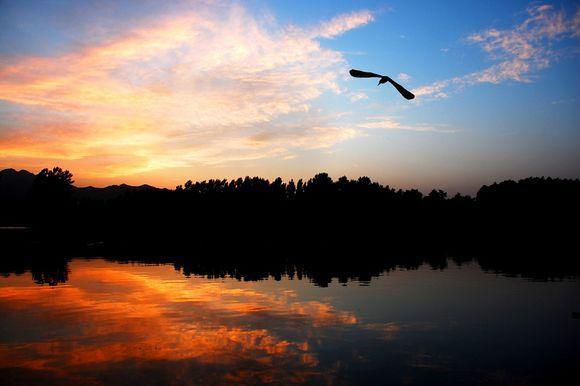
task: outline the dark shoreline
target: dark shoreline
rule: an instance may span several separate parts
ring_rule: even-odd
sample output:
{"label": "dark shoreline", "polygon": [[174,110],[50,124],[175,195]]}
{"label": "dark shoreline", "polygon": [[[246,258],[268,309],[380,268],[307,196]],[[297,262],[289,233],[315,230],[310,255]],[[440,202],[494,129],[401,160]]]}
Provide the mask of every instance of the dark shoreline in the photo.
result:
{"label": "dark shoreline", "polygon": [[317,278],[367,276],[398,266],[414,268],[425,262],[435,267],[444,267],[449,256],[459,261],[476,260],[486,270],[541,279],[568,277],[580,273],[580,225],[580,179],[529,178],[518,181],[505,181],[482,187],[475,197],[457,195],[449,198],[445,192],[434,190],[426,196],[416,190],[397,190],[378,184],[365,177],[349,180],[345,176],[335,181],[325,173],[318,173],[311,180],[285,183],[280,178],[272,181],[256,177],[233,180],[190,181],[174,190],[122,185],[99,189],[81,190],[73,186],[72,174],[59,168],[44,170],[36,176],[11,170],[4,171],[0,182],[0,263],[4,266],[37,265],[78,256],[102,256],[124,261],[136,261],[180,264],[192,272],[244,272],[243,277],[262,277],[265,270],[277,275],[299,266],[316,273]]}
{"label": "dark shoreline", "polygon": [[557,280],[580,277],[580,261],[577,248],[572,244],[566,245],[551,239],[526,243],[505,244],[505,240],[471,239],[455,245],[438,242],[430,238],[420,239],[397,238],[389,242],[379,239],[370,240],[352,239],[348,242],[338,239],[328,239],[313,243],[298,240],[281,242],[265,241],[253,243],[247,240],[243,243],[214,239],[206,238],[204,243],[190,239],[181,241],[177,246],[176,241],[143,239],[141,244],[136,240],[89,241],[64,237],[63,233],[40,233],[29,229],[23,230],[0,231],[0,240],[3,252],[0,261],[0,273],[5,275],[30,271],[38,283],[56,284],[65,282],[69,262],[76,258],[101,258],[120,263],[171,264],[185,275],[200,275],[212,278],[231,277],[240,280],[260,280],[285,276],[311,279],[316,285],[325,286],[334,280],[344,283],[351,281],[367,281],[393,269],[416,269],[426,263],[433,269],[445,269],[450,259],[457,264],[475,262],[486,272],[525,278],[531,280]]}

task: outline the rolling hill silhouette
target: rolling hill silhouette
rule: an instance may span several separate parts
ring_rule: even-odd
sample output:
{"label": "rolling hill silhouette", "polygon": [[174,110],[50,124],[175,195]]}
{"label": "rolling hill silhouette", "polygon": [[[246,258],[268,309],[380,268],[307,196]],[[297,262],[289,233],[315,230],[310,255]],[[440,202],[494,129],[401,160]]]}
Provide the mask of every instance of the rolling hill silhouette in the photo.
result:
{"label": "rolling hill silhouette", "polygon": [[[22,170],[18,171],[9,167],[9,169],[0,170],[0,200],[22,200],[31,195],[34,181],[36,175],[26,170]],[[160,189],[146,184],[138,186],[133,186],[124,184],[112,185],[101,188],[89,186],[87,187],[79,187],[73,186],[74,196],[80,199],[110,200],[132,191],[147,190],[151,190]]]}
{"label": "rolling hill silhouette", "polygon": [[0,200],[24,200],[32,191],[32,187],[35,176],[33,173],[25,170],[16,171],[15,169],[5,169],[0,171]]}

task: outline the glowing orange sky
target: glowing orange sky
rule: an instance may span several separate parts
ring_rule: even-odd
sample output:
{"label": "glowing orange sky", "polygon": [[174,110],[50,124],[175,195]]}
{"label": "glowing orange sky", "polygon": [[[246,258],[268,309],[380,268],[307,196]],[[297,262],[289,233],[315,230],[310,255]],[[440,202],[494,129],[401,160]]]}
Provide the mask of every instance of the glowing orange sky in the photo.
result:
{"label": "glowing orange sky", "polygon": [[[232,161],[249,160],[267,157],[291,157],[293,148],[310,149],[324,148],[357,135],[354,129],[327,126],[315,114],[303,114],[312,109],[309,102],[327,91],[335,92],[339,90],[336,80],[344,61],[340,53],[322,47],[316,39],[320,37],[330,38],[367,23],[373,18],[367,10],[346,14],[309,29],[292,28],[270,31],[239,7],[233,7],[226,17],[192,12],[143,24],[101,43],[83,46],[74,51],[50,57],[28,57],[0,66],[0,99],[28,107],[28,113],[18,117],[15,130],[0,140],[4,160],[25,167],[58,164],[70,169],[87,182],[150,173],[161,185],[168,184],[162,178],[170,168],[200,168],[204,165],[219,165]],[[274,120],[293,113],[302,114],[308,121],[296,127],[282,128]]]}

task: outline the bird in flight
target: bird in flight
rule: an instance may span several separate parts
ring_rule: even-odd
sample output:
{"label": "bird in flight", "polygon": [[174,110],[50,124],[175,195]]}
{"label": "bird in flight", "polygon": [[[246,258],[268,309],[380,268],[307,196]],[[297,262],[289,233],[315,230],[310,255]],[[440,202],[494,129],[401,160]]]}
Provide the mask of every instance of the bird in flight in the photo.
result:
{"label": "bird in flight", "polygon": [[389,82],[397,89],[402,96],[408,100],[414,99],[415,95],[393,80],[389,77],[369,72],[366,72],[354,69],[349,70],[351,76],[358,78],[374,78],[372,77],[380,78],[378,85]]}

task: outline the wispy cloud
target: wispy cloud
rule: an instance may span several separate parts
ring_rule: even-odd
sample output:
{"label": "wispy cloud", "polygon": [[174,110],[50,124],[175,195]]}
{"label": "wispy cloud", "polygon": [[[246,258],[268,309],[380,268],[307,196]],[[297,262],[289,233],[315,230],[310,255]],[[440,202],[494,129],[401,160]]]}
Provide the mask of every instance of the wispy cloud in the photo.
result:
{"label": "wispy cloud", "polygon": [[[369,10],[345,14],[313,27],[279,27],[272,20],[264,24],[239,6],[233,6],[225,15],[221,12],[205,14],[194,12],[177,15],[153,22],[147,21],[98,43],[90,43],[62,55],[48,57],[0,58],[0,99],[27,112],[10,118],[10,124],[0,126],[0,162],[18,164],[17,160],[70,160],[69,167],[86,167],[85,176],[124,175],[172,167],[184,167],[194,163],[211,164],[268,157],[289,157],[294,150],[323,148],[356,136],[358,131],[321,118],[311,107],[312,102],[325,93],[342,93],[338,83],[346,63],[341,53],[321,46],[319,38],[332,38],[373,21]],[[292,130],[280,130],[280,118],[297,115]]]}
{"label": "wispy cloud", "polygon": [[362,92],[353,92],[350,96],[351,103],[352,102],[356,102],[362,100],[368,99],[368,95]]}
{"label": "wispy cloud", "polygon": [[501,30],[493,28],[469,35],[466,39],[468,43],[479,45],[496,64],[482,70],[445,80],[438,81],[412,90],[416,96],[440,98],[448,97],[449,93],[456,92],[467,86],[483,83],[490,83],[497,84],[510,80],[520,82],[531,82],[535,73],[550,66],[561,54],[553,48],[553,43],[560,40],[580,36],[580,9],[572,18],[568,18],[563,11],[556,10],[550,5],[534,5],[530,6],[526,11],[527,15],[525,20],[511,29]]}
{"label": "wispy cloud", "polygon": [[367,10],[362,10],[346,14],[340,15],[326,22],[321,23],[321,25],[313,29],[312,35],[316,37],[328,38],[332,38],[351,30],[367,24],[373,20],[373,14]]}
{"label": "wispy cloud", "polygon": [[376,116],[368,119],[368,121],[358,125],[358,127],[365,129],[377,129],[401,131],[429,132],[444,133],[456,133],[458,130],[452,128],[445,124],[411,124],[401,123],[396,117],[390,116]]}
{"label": "wispy cloud", "polygon": [[410,81],[412,78],[409,74],[405,73],[400,73],[397,75],[397,79],[401,81],[406,82]]}

